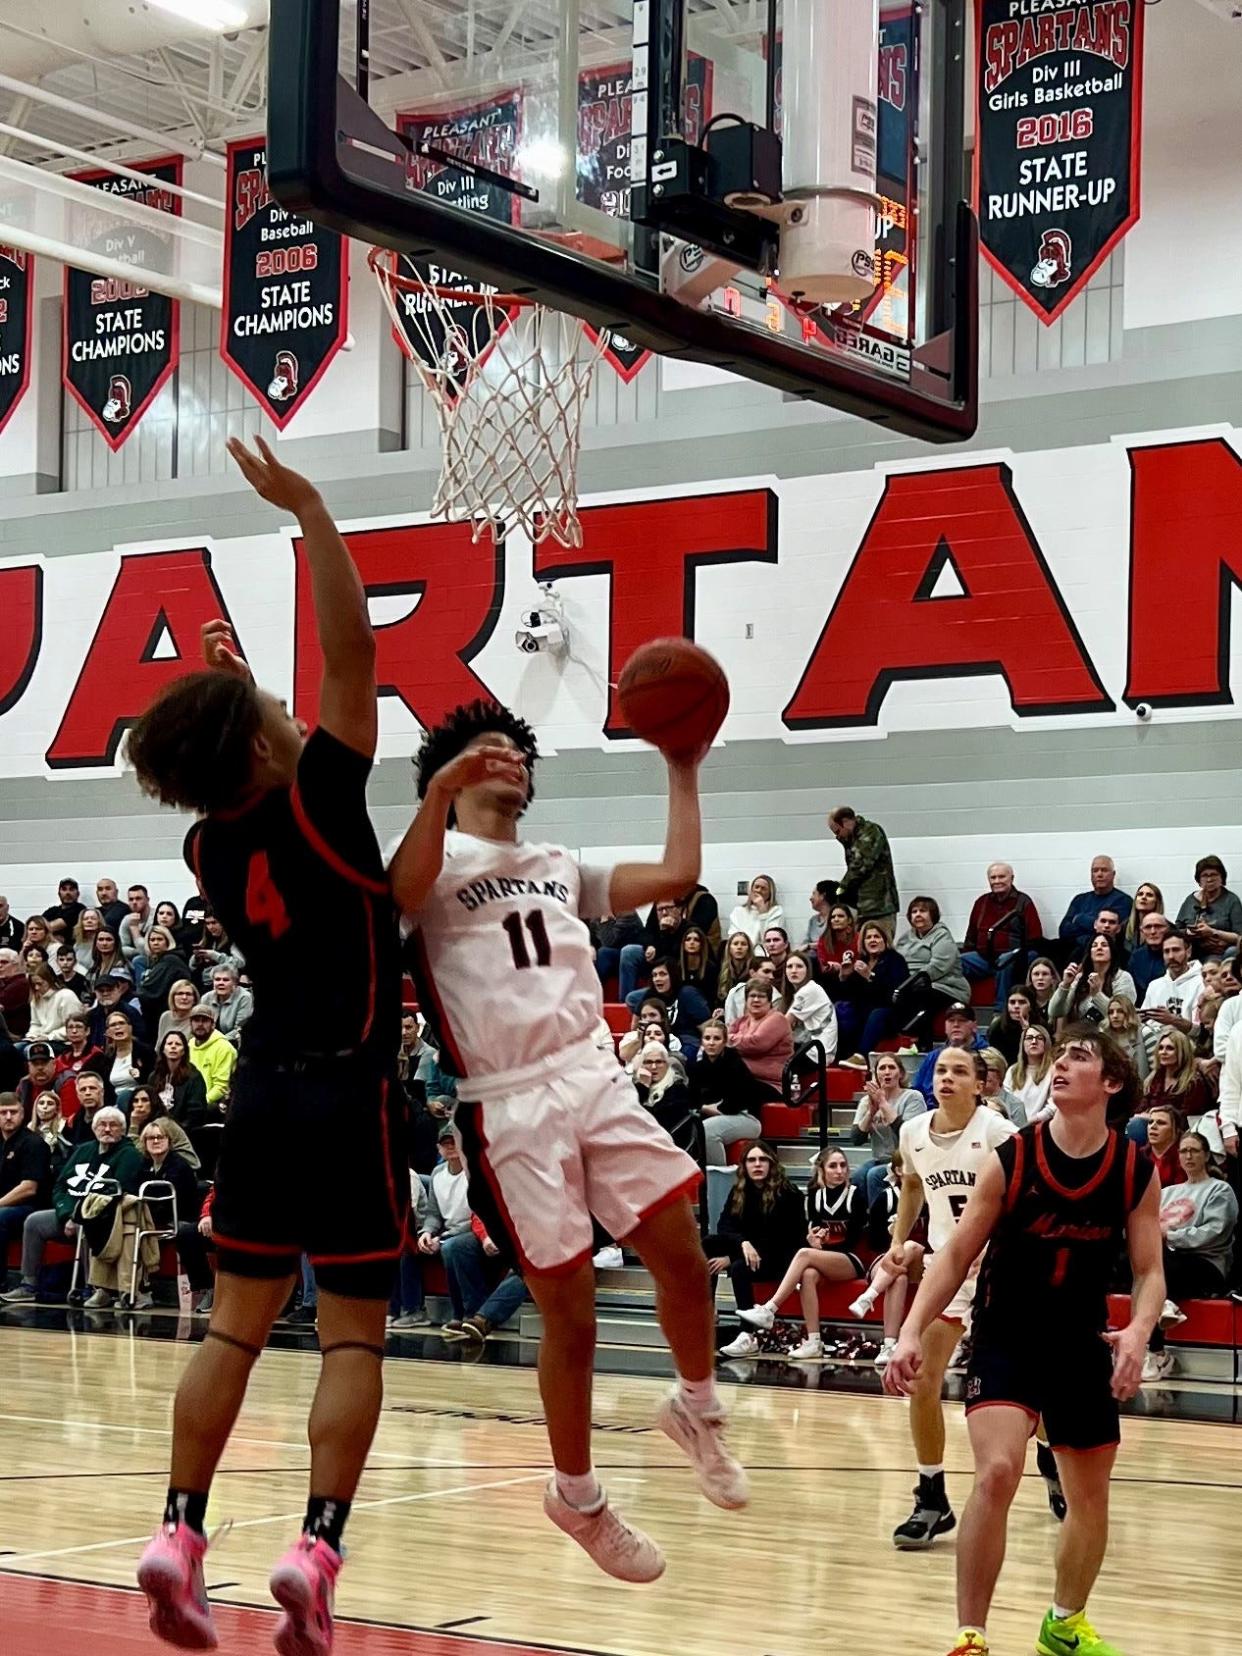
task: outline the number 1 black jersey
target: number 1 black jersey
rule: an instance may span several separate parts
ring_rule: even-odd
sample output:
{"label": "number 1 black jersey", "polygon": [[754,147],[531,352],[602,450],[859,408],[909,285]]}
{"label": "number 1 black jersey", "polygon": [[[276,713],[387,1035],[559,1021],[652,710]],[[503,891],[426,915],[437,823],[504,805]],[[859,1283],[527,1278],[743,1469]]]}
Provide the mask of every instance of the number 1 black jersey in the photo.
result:
{"label": "number 1 black jersey", "polygon": [[216,813],[196,823],[187,836],[184,853],[204,895],[244,957],[254,991],[255,1011],[244,1032],[243,1050],[282,1060],[366,1051],[394,1058],[400,1041],[401,974],[396,910],[366,805],[366,785],[372,762],[321,728],[307,739],[292,787],[268,790],[228,812]]}

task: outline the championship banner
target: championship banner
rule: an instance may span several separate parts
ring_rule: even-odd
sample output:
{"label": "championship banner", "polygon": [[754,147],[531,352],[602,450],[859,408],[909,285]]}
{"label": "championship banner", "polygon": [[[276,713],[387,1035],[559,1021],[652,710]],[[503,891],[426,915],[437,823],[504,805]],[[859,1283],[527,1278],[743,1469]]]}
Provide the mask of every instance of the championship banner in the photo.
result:
{"label": "championship banner", "polygon": [[1140,216],[1141,90],[1144,5],[1141,0],[976,0],[977,62],[974,193],[982,249],[990,264],[1046,325],[1054,322],[1077,296]]}
{"label": "championship banner", "polygon": [[348,258],[344,238],[280,207],[268,188],[264,139],[233,142],[228,148],[221,356],[281,431],[304,404],[344,343],[348,333]]}
{"label": "championship banner", "polygon": [[[179,359],[179,303],[142,285],[141,272],[146,265],[168,268],[168,238],[101,209],[96,216],[77,209],[75,243],[135,268],[133,282],[65,267],[62,381],[114,453],[120,449],[175,370]],[[103,170],[75,175],[78,182],[174,216],[181,215],[181,198],[161,186],[182,184],[181,156],[132,165],[150,184]]]}
{"label": "championship banner", "polygon": [[[413,146],[409,170],[416,187],[441,201],[499,223],[519,223],[520,198],[468,169],[418,155],[418,146],[425,143],[446,154],[481,165],[505,176],[517,177],[522,127],[522,96],[517,90],[449,111],[399,113],[396,130]],[[457,383],[475,362],[483,360],[492,341],[509,325],[515,312],[494,311],[489,319],[486,307],[469,301],[447,302],[448,325],[421,293],[401,289],[396,295],[401,334],[415,357],[434,369],[446,369]],[[407,277],[415,275],[432,285],[469,291],[496,291],[455,270],[403,255],[398,258],[398,273]]]}
{"label": "championship banner", "polygon": [[34,288],[34,259],[25,251],[0,243],[0,434],[30,385],[33,336]]}

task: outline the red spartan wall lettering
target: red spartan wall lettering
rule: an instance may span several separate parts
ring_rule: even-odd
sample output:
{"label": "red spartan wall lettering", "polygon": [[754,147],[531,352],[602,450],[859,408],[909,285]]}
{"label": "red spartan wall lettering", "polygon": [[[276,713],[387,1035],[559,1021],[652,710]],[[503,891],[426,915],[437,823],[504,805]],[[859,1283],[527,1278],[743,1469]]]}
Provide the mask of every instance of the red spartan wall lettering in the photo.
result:
{"label": "red spartan wall lettering", "polygon": [[[655,500],[582,510],[583,548],[573,550],[548,541],[535,549],[534,572],[538,579],[605,573],[611,581],[608,681],[614,688],[628,658],[641,643],[660,636],[695,636],[696,570],[704,565],[777,561],[777,497],[767,489]],[[631,735],[617,709],[615,687],[611,692],[605,734],[614,739]]]}
{"label": "red spartan wall lettering", "polygon": [[1233,699],[1230,689],[1230,613],[1233,588],[1242,584],[1242,459],[1223,439],[1134,448],[1129,454],[1132,480],[1129,657],[1125,702],[1164,706],[1230,704]]}
{"label": "red spartan wall lettering", "polygon": [[[504,542],[493,545],[489,535],[474,544],[467,525],[431,524],[349,533],[345,538],[369,596],[396,595],[420,599],[412,614],[389,625],[377,626],[377,680],[380,693],[398,697],[423,726],[436,725],[456,706],[480,698],[493,699],[491,690],[468,666],[490,639],[500,612],[504,589]],[[317,721],[322,660],[315,623],[310,576],[301,539],[295,537],[296,578],[295,601],[294,710],[312,727]]]}
{"label": "red spartan wall lettering", "polygon": [[0,614],[4,619],[4,625],[0,630],[0,716],[16,705],[23,695],[36,665],[42,641],[43,591],[43,569],[38,564],[0,570]]}
{"label": "red spartan wall lettering", "polygon": [[[113,764],[124,731],[167,684],[200,666],[199,634],[202,624],[214,618],[230,618],[213,574],[208,550],[198,549],[123,557],[111,592],[59,728],[46,757],[51,768],[99,767]],[[152,657],[166,633],[177,653],[165,660]]]}
{"label": "red spartan wall lettering", "polygon": [[[1004,676],[1015,712],[1022,715],[1107,711],[1113,707],[1087,655],[1014,493],[1008,466],[992,465],[891,476],[803,676],[782,717],[788,728],[825,728],[876,724],[888,689],[894,681],[999,674]],[[937,571],[950,558],[962,581],[965,596],[929,597]]]}

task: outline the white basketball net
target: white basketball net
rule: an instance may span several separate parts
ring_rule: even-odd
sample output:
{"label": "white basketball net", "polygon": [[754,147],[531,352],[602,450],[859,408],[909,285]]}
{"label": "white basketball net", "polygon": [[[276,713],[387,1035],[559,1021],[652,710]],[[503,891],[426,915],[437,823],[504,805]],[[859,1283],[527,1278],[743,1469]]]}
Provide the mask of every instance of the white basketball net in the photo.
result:
{"label": "white basketball net", "polygon": [[390,249],[374,249],[370,259],[398,339],[436,407],[443,443],[443,460],[432,512],[449,522],[471,522],[474,541],[516,520],[536,544],[550,538],[570,547],[582,546],[582,533],[577,511],[577,471],[581,422],[593,375],[607,336],[590,337],[579,319],[528,301],[471,287],[469,310],[463,310],[463,290],[430,284],[412,263],[402,264]]}

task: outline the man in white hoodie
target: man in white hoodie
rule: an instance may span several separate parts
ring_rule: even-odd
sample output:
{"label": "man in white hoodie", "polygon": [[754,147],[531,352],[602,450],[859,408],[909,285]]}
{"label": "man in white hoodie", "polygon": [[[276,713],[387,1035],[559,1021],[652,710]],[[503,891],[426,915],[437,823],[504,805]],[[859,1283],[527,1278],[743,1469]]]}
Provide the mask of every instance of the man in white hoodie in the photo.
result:
{"label": "man in white hoodie", "polygon": [[1150,983],[1143,1002],[1144,1040],[1151,1059],[1162,1028],[1170,1026],[1188,1034],[1197,1022],[1198,1008],[1204,989],[1200,962],[1191,959],[1189,946],[1184,934],[1171,930],[1164,939],[1162,950],[1166,971]]}
{"label": "man in white hoodie", "polygon": [[1220,1077],[1218,1107],[1221,1134],[1226,1155],[1230,1158],[1229,1175],[1236,1184],[1240,1140],[1242,1140],[1242,1022],[1235,1024],[1228,1038]]}

